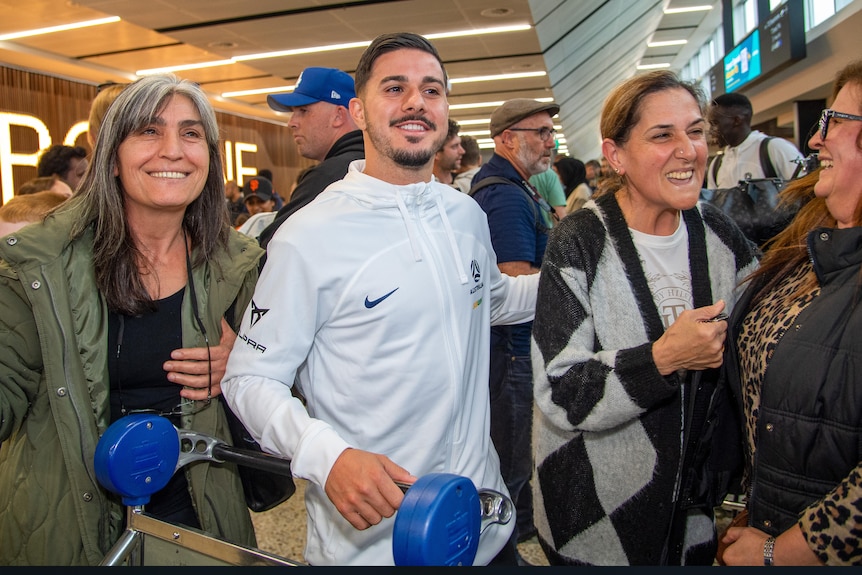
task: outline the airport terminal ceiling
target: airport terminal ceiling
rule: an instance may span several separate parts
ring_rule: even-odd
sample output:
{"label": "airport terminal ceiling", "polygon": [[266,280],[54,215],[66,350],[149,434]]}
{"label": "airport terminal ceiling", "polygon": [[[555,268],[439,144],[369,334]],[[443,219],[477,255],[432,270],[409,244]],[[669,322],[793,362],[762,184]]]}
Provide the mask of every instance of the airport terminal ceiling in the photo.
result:
{"label": "airport terminal ceiling", "polygon": [[[710,2],[703,0],[385,0],[354,1],[316,0],[147,0],[31,0],[26,3],[0,0],[4,16],[0,26],[0,64],[96,85],[109,81],[127,82],[148,70],[170,66],[179,75],[198,82],[211,94],[215,107],[230,113],[281,123],[287,119],[266,106],[266,90],[288,91],[305,66],[331,66],[352,73],[364,46],[380,33],[407,30],[429,36],[439,50],[452,79],[451,116],[462,124],[462,131],[482,136],[495,103],[514,97],[552,98],[561,104],[560,124],[571,154],[585,159],[599,155],[598,119],[602,101],[612,86],[637,72],[637,65],[665,59],[679,70],[721,21],[721,0],[712,3],[709,11],[666,13],[667,8],[679,9]],[[781,127],[793,122],[793,99],[826,98],[834,72],[862,49],[862,0],[855,0],[830,21],[809,32],[807,58],[746,91],[755,106],[755,123],[774,118]],[[14,33],[86,21],[104,22],[89,27],[22,37]],[[688,44],[647,46],[677,39],[686,39]]]}

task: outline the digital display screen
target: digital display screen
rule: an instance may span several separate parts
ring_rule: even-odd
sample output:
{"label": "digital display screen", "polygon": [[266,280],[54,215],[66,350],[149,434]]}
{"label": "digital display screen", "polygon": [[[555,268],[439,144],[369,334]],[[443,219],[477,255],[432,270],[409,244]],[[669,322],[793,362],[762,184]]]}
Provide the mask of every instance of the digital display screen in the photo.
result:
{"label": "digital display screen", "polygon": [[711,70],[709,80],[714,96],[724,92],[732,92],[754,81],[769,77],[798,61],[806,57],[806,43],[804,25],[804,11],[803,0],[788,0],[769,15],[768,19],[737,45],[716,66],[723,65],[720,77],[715,69]]}
{"label": "digital display screen", "polygon": [[806,51],[802,0],[791,0],[771,13],[770,18],[759,27],[762,34],[762,69],[764,74],[780,70],[805,57]]}
{"label": "digital display screen", "polygon": [[725,88],[726,92],[733,92],[761,75],[761,70],[760,31],[756,30],[738,44],[724,59],[724,66]]}
{"label": "digital display screen", "polygon": [[707,76],[710,98],[713,99],[725,93],[725,89],[724,68],[723,61],[720,61],[713,66],[708,72]]}

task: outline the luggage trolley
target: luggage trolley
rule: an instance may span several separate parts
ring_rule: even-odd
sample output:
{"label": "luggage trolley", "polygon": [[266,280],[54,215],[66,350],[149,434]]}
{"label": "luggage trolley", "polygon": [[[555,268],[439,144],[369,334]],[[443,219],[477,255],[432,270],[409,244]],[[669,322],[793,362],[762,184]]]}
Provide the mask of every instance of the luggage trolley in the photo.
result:
{"label": "luggage trolley", "polygon": [[[103,487],[120,496],[127,507],[127,528],[100,564],[110,566],[185,565],[298,566],[302,563],[256,549],[233,544],[205,534],[199,530],[170,524],[149,516],[144,508],[151,495],[164,487],[176,470],[193,461],[230,462],[254,468],[290,475],[289,461],[273,456],[235,448],[213,437],[192,431],[179,430],[166,418],[150,413],[138,413],[121,418],[112,424],[100,439],[95,452],[95,467],[97,479]],[[509,497],[491,489],[477,489],[467,477],[446,473],[432,473],[422,477],[412,485],[398,485],[406,492],[393,526],[393,554],[396,565],[426,566],[447,565],[472,565],[477,551],[480,534],[491,524],[507,524],[513,516],[514,507]]]}

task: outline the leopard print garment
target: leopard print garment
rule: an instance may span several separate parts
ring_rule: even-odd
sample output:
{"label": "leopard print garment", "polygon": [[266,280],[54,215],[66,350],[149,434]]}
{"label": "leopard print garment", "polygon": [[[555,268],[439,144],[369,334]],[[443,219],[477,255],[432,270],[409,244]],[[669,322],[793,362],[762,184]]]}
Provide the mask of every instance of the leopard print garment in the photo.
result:
{"label": "leopard print garment", "polygon": [[744,482],[747,491],[748,481],[748,471],[753,463],[753,457],[757,442],[756,433],[756,424],[759,414],[760,392],[767,366],[779,341],[787,329],[792,326],[797,316],[820,292],[819,285],[811,292],[798,297],[794,297],[809,273],[814,273],[810,262],[806,262],[776,286],[749,311],[743,320],[737,343],[738,348],[744,401],[743,405],[747,431],[749,463]]}
{"label": "leopard print garment", "polygon": [[[757,442],[755,433],[760,403],[760,391],[768,362],[782,336],[794,323],[801,311],[819,295],[819,287],[800,296],[795,295],[809,273],[814,273],[810,262],[806,262],[755,305],[743,320],[738,342],[748,442],[748,460],[743,485],[748,489],[749,475]],[[862,565],[862,477],[858,466],[846,479],[822,499],[814,502],[801,514],[799,525],[810,547],[820,560],[828,565]]]}

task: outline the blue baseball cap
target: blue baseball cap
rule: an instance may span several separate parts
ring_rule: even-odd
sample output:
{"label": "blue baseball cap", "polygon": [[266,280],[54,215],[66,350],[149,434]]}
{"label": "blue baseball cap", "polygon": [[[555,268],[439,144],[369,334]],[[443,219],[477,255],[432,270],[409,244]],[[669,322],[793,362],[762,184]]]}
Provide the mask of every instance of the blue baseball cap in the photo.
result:
{"label": "blue baseball cap", "polygon": [[347,107],[350,99],[355,97],[354,80],[350,75],[338,69],[318,67],[308,67],[301,72],[293,92],[267,95],[267,100],[270,107],[280,111],[290,111],[294,107],[302,106],[321,101]]}

